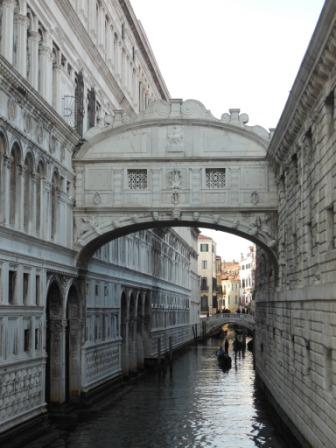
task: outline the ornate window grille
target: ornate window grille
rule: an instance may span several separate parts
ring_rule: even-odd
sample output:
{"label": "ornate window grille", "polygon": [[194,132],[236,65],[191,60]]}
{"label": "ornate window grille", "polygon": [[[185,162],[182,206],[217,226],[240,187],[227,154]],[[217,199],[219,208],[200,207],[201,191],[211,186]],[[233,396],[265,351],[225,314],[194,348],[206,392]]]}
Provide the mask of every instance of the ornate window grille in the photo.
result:
{"label": "ornate window grille", "polygon": [[226,169],[224,168],[207,168],[206,171],[206,187],[210,189],[220,189],[225,187],[226,185]]}
{"label": "ornate window grille", "polygon": [[128,178],[128,186],[130,190],[146,190],[147,188],[147,170],[145,169],[129,169],[127,170]]}

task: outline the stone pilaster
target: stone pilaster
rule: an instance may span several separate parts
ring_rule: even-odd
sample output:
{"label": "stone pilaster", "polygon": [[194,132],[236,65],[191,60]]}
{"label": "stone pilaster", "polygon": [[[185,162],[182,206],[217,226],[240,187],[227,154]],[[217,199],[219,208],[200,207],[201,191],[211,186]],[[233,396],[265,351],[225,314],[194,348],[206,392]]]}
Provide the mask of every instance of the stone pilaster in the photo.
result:
{"label": "stone pilaster", "polygon": [[27,61],[28,65],[28,79],[34,88],[38,91],[38,75],[39,65],[38,67],[39,59],[38,55],[39,49],[39,43],[40,37],[38,31],[30,31],[28,39],[28,56],[29,60]]}
{"label": "stone pilaster", "polygon": [[11,64],[13,61],[13,53],[14,19],[14,12],[15,4],[14,0],[3,0],[1,5],[2,9],[1,26],[1,53]]}
{"label": "stone pilaster", "polygon": [[28,21],[27,17],[21,14],[15,14],[14,19],[14,24],[16,32],[16,67],[22,76],[26,77],[27,73],[27,27]]}
{"label": "stone pilaster", "polygon": [[97,34],[96,25],[97,20],[96,19],[96,2],[94,1],[89,1],[88,4],[89,9],[88,13],[89,31],[89,32],[93,38],[96,38]]}
{"label": "stone pilaster", "polygon": [[[4,155],[3,160],[3,182],[4,190],[2,191],[9,192],[10,192],[10,177],[11,163],[10,157]],[[10,221],[10,194],[4,194],[3,201],[4,199],[3,206],[4,204],[3,217],[3,221],[5,225],[8,225]]]}
{"label": "stone pilaster", "polygon": [[32,173],[31,186],[31,197],[32,201],[30,215],[30,219],[29,224],[30,228],[29,231],[30,233],[35,235],[36,233],[36,217],[37,213],[36,208],[36,175]]}
{"label": "stone pilaster", "polygon": [[57,60],[55,64],[54,62],[53,71],[53,85],[54,83],[53,97],[52,102],[53,100],[53,105],[56,111],[60,114],[62,113],[62,108],[61,87],[61,65]]}
{"label": "stone pilaster", "polygon": [[49,87],[50,82],[49,71],[49,66],[51,63],[50,52],[50,48],[44,44],[40,44],[39,49],[39,61],[41,65],[40,68],[40,81],[39,90],[41,95],[47,100],[48,100],[50,88]]}
{"label": "stone pilaster", "polygon": [[24,165],[19,165],[18,170],[19,177],[17,185],[19,190],[17,193],[17,201],[16,220],[15,220],[17,228],[22,231],[24,231],[24,206],[25,208],[24,199],[25,194],[24,196],[25,187],[24,183],[25,177],[25,171],[26,169]]}

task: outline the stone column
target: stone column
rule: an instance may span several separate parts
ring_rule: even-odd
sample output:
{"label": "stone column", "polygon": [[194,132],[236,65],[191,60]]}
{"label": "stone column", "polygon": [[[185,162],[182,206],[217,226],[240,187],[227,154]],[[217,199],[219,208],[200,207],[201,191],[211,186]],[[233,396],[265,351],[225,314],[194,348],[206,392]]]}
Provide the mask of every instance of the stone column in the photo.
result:
{"label": "stone column", "polygon": [[105,26],[105,16],[103,8],[100,7],[98,10],[98,15],[99,13],[98,20],[98,25],[97,36],[98,46],[101,51],[104,51],[105,44],[105,40],[104,29],[106,33]]}
{"label": "stone column", "polygon": [[3,197],[3,205],[4,209],[3,214],[3,221],[5,225],[8,225],[10,221],[10,193],[9,195],[10,189],[10,177],[11,163],[10,157],[9,157],[5,155],[3,157],[3,185],[4,189],[3,190],[5,193]]}
{"label": "stone column", "polygon": [[38,58],[40,34],[36,31],[30,31],[28,39],[29,56],[29,60],[28,62],[29,66],[28,75],[28,80],[37,91],[38,89],[38,84],[39,56]]}
{"label": "stone column", "polygon": [[53,68],[53,87],[52,91],[53,97],[52,99],[53,105],[56,111],[60,114],[62,113],[62,108],[61,87],[61,56],[62,55],[58,54],[57,59],[54,63]]}
{"label": "stone column", "polygon": [[50,198],[51,184],[44,179],[43,178],[41,197],[42,195],[41,201],[41,225],[40,230],[41,238],[49,240],[50,238]]}
{"label": "stone column", "polygon": [[40,70],[40,76],[39,91],[41,95],[42,96],[46,99],[47,98],[48,86],[47,87],[48,81],[48,72],[49,52],[49,48],[46,46],[42,44],[39,48],[39,60],[41,65]]}
{"label": "stone column", "polygon": [[[5,166],[4,159],[4,154],[0,152],[0,224],[4,224],[4,199],[5,193],[4,195],[5,190],[4,179]],[[0,296],[1,298],[1,293]]]}
{"label": "stone column", "polygon": [[88,14],[89,32],[93,37],[96,37],[97,35],[96,24],[96,2],[91,0],[91,1],[88,2],[89,8]]}
{"label": "stone column", "polygon": [[31,198],[32,202],[31,207],[30,218],[29,227],[30,225],[29,232],[34,235],[36,234],[36,214],[37,216],[36,207],[36,173],[32,174],[31,183]]}
{"label": "stone column", "polygon": [[27,73],[27,28],[28,20],[26,16],[21,14],[15,14],[14,20],[16,31],[16,67],[22,76],[26,77]]}
{"label": "stone column", "polygon": [[16,220],[17,228],[21,230],[22,231],[24,231],[24,206],[25,208],[24,199],[24,195],[25,187],[24,183],[25,179],[25,173],[26,167],[23,165],[19,165],[18,174],[19,174],[18,187],[19,187],[18,196],[16,215]]}
{"label": "stone column", "polygon": [[14,19],[14,11],[15,5],[14,0],[3,0],[2,5],[1,30],[1,55],[4,56],[11,64],[13,61],[13,53]]}
{"label": "stone column", "polygon": [[52,87],[51,89],[52,69],[52,52],[50,44],[50,39],[47,33],[44,36],[43,41],[39,45],[39,61],[41,65],[39,68],[40,76],[39,89],[40,93],[47,101],[51,102],[51,95]]}
{"label": "stone column", "polygon": [[112,44],[113,40],[113,36],[110,24],[108,23],[107,22],[107,27],[105,31],[106,35],[106,49],[105,47],[106,55],[106,62],[109,67],[113,66],[112,65],[112,60],[113,56],[112,54],[113,50],[113,46]]}
{"label": "stone column", "polygon": [[50,376],[49,380],[50,384],[50,401],[54,403],[64,403],[66,395],[65,388],[65,358],[66,350],[65,346],[66,342],[66,335],[67,321],[59,319],[50,319],[49,321],[51,338],[50,343]]}

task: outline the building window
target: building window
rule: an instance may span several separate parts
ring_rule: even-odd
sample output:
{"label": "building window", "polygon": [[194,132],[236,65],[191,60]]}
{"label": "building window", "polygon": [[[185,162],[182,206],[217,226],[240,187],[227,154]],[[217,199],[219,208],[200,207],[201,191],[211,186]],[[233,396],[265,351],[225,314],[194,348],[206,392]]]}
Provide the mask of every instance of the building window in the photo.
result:
{"label": "building window", "polygon": [[128,186],[130,190],[146,190],[147,188],[147,170],[145,169],[129,169],[127,170],[128,180]]}
{"label": "building window", "polygon": [[8,303],[10,304],[14,304],[16,291],[16,272],[14,271],[9,271],[8,292]]}
{"label": "building window", "polygon": [[208,260],[202,260],[202,269],[207,269],[208,262],[206,261]]}
{"label": "building window", "polygon": [[224,168],[207,168],[206,171],[206,187],[210,189],[221,189],[225,187],[226,185],[226,169]]}
{"label": "building window", "polygon": [[40,299],[40,276],[38,275],[36,275],[36,281],[35,298],[35,304],[38,305],[39,305]]}
{"label": "building window", "polygon": [[201,290],[207,290],[208,288],[207,282],[207,278],[206,277],[202,277],[201,280]]}
{"label": "building window", "polygon": [[208,252],[209,250],[209,245],[207,244],[200,244],[200,251],[203,252]]}
{"label": "building window", "polygon": [[24,273],[23,276],[23,301],[24,305],[27,305],[29,300],[29,275],[28,273]]}
{"label": "building window", "polygon": [[36,351],[39,350],[40,345],[39,342],[39,329],[35,329],[35,349]]}
{"label": "building window", "polygon": [[328,96],[325,101],[326,111],[327,112],[328,128],[329,136],[333,133],[334,128],[335,112],[335,103],[334,94],[332,91]]}
{"label": "building window", "polygon": [[29,352],[30,350],[30,331],[29,329],[25,329],[24,332],[24,350],[25,352]]}

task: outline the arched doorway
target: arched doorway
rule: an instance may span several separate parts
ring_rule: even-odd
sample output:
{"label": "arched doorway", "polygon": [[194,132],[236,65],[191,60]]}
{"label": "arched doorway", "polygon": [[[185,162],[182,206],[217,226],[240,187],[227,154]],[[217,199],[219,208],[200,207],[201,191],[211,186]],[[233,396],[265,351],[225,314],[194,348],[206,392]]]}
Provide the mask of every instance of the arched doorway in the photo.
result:
{"label": "arched doorway", "polygon": [[65,371],[64,367],[65,351],[65,323],[63,320],[63,299],[60,288],[56,282],[52,282],[49,288],[47,296],[46,321],[46,349],[47,355],[46,368],[45,395],[47,404],[62,404],[65,400]]}
{"label": "arched doorway", "polygon": [[66,401],[72,401],[80,398],[81,381],[81,321],[79,296],[76,288],[72,285],[69,291],[68,296],[66,312],[67,323],[66,332]]}

